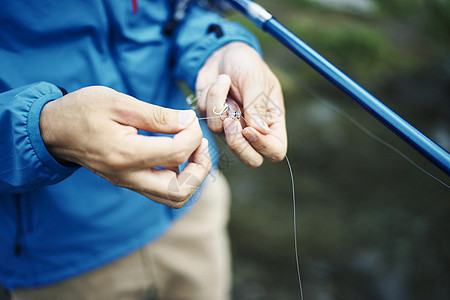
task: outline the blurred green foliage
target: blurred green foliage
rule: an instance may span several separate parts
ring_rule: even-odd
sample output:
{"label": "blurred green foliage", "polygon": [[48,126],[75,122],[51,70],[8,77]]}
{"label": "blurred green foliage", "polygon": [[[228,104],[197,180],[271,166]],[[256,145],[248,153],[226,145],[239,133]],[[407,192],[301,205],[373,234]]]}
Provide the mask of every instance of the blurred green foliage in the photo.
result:
{"label": "blurred green foliage", "polygon": [[[447,299],[450,294],[450,245],[448,238],[449,189],[420,171],[394,151],[370,137],[348,119],[356,122],[396,148],[430,172],[448,183],[448,178],[376,121],[344,94],[339,91],[268,35],[260,31],[241,16],[234,14],[229,17],[242,23],[260,38],[266,60],[283,85],[286,105],[289,142],[288,154],[294,168],[298,201],[297,214],[300,245],[300,259],[306,299]],[[445,147],[450,148],[450,1],[432,0],[376,0],[366,10],[319,4],[327,1],[301,0],[257,1],[306,42],[418,128]],[[235,259],[234,299],[299,299],[295,267],[292,230],[292,207],[288,172],[285,162],[276,164],[266,163],[259,169],[249,170],[236,163],[225,170],[229,178],[234,196],[230,228]],[[218,143],[226,152],[224,143],[219,138]]]}

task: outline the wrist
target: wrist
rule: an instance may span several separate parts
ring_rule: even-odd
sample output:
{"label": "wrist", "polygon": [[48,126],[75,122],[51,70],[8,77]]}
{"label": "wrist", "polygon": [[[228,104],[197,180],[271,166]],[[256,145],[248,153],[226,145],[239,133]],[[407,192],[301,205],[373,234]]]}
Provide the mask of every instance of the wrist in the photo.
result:
{"label": "wrist", "polygon": [[60,101],[61,97],[44,105],[41,111],[39,119],[39,128],[42,139],[47,150],[52,157],[59,163],[63,165],[68,165],[72,163],[65,157],[64,152],[60,146],[64,142],[61,142],[59,137],[62,135],[59,133],[61,126],[61,120],[62,118],[58,116],[58,103],[55,101]]}

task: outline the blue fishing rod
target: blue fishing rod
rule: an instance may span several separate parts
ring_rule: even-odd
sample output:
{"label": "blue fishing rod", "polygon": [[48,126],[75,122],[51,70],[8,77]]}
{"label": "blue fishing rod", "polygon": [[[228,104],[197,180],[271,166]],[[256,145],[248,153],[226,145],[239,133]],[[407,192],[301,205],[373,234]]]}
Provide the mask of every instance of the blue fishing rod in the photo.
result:
{"label": "blue fishing rod", "polygon": [[448,175],[450,175],[450,154],[445,150],[406,121],[375,97],[350,78],[317,52],[278,21],[265,9],[258,4],[250,0],[227,0],[234,8],[253,22],[256,26],[265,31],[274,37],[327,79],[351,97],[377,119],[425,157]]}

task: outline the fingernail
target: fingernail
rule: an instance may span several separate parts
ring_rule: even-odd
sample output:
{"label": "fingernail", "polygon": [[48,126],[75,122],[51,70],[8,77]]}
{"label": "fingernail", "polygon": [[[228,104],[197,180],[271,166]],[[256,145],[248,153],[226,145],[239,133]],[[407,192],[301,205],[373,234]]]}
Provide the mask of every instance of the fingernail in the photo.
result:
{"label": "fingernail", "polygon": [[250,142],[254,142],[258,140],[258,138],[254,131],[250,129],[251,130],[246,131],[245,134],[246,139]]}
{"label": "fingernail", "polygon": [[194,111],[192,110],[183,110],[178,113],[178,122],[181,127],[184,127],[190,124],[196,117],[196,115]]}
{"label": "fingernail", "polygon": [[228,75],[222,74],[221,75],[220,74],[216,80],[216,83],[219,84],[229,84],[231,81],[230,77]]}

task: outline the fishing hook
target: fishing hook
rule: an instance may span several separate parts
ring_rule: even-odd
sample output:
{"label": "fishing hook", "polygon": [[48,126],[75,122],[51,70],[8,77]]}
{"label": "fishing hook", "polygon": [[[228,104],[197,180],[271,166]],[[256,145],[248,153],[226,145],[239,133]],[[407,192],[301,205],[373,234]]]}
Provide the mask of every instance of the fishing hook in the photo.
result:
{"label": "fishing hook", "polygon": [[221,116],[223,114],[228,111],[229,107],[229,105],[225,103],[221,111],[219,112],[216,111],[216,108],[218,107],[214,107],[213,109],[213,113],[219,116]]}

